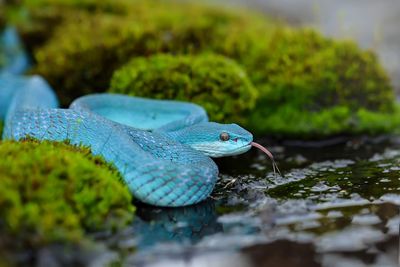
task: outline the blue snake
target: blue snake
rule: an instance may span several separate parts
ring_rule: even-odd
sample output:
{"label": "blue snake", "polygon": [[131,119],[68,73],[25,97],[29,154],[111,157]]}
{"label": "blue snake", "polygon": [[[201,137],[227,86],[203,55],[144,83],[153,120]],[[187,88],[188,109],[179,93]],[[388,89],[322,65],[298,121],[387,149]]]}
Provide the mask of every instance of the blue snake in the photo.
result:
{"label": "blue snake", "polygon": [[[67,141],[74,145],[89,146],[93,154],[100,155],[108,162],[113,164],[120,173],[133,196],[140,201],[157,206],[172,207],[185,206],[197,203],[207,198],[213,189],[218,177],[218,167],[210,157],[221,157],[241,154],[256,146],[272,157],[268,150],[253,142],[252,134],[236,124],[221,124],[209,121],[206,111],[200,106],[184,102],[148,99],[115,94],[96,94],[84,96],[75,100],[67,110],[59,108],[57,96],[47,82],[41,76],[22,76],[21,73],[26,69],[27,62],[19,52],[9,58],[8,64],[0,75],[0,120],[4,120],[3,139],[21,140],[28,137],[40,140]],[[8,29],[3,36],[3,49],[14,47],[19,43],[15,33]]]}

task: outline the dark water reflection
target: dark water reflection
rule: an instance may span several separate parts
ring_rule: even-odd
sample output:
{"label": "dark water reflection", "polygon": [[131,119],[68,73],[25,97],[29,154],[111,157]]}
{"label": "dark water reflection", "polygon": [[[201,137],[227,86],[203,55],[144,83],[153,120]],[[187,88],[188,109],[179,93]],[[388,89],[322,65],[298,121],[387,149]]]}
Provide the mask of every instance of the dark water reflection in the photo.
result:
{"label": "dark water reflection", "polygon": [[180,208],[163,209],[147,206],[138,208],[137,213],[137,219],[133,226],[135,233],[141,233],[138,238],[137,249],[146,249],[161,243],[175,242],[181,244],[192,244],[200,241],[203,237],[223,231],[222,224],[218,223],[217,218],[214,201],[209,200],[193,206]]}

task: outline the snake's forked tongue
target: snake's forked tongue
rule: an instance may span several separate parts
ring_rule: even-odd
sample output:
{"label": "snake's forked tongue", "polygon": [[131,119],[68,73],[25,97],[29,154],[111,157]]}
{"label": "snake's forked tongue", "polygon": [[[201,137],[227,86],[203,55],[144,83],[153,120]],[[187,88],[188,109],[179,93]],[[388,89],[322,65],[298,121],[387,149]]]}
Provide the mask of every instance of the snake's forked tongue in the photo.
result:
{"label": "snake's forked tongue", "polygon": [[255,142],[251,142],[251,146],[255,147],[259,149],[264,152],[264,153],[268,155],[268,156],[272,162],[272,164],[274,173],[275,175],[277,171],[281,177],[282,176],[280,171],[276,163],[272,154],[268,149],[261,145]]}

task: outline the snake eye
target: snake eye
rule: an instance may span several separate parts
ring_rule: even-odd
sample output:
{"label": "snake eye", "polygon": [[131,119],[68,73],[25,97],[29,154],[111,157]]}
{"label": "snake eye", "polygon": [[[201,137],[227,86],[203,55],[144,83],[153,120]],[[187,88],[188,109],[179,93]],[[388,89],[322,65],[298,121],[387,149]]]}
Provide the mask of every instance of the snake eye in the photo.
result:
{"label": "snake eye", "polygon": [[222,132],[220,135],[220,140],[224,141],[228,141],[230,138],[229,134],[225,132]]}

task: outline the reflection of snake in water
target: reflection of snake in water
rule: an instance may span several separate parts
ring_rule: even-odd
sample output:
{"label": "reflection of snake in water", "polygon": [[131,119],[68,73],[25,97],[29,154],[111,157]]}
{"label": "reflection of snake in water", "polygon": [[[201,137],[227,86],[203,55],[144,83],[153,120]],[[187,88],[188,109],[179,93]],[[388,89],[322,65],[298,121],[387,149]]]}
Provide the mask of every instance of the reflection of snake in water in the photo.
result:
{"label": "reflection of snake in water", "polygon": [[173,208],[168,208],[160,209],[155,207],[147,206],[143,207],[139,206],[137,210],[137,217],[133,223],[134,233],[137,233],[139,238],[138,245],[139,249],[143,248],[150,247],[161,242],[194,243],[200,240],[205,236],[214,234],[223,230],[222,225],[217,222],[217,216],[213,201],[208,200],[189,207]]}
{"label": "reflection of snake in water", "polygon": [[[253,142],[252,134],[235,124],[221,124],[210,122],[204,109],[197,105],[182,102],[144,99],[120,95],[104,94],[88,95],[75,100],[69,109],[58,109],[58,101],[52,89],[41,77],[35,76],[28,77],[3,73],[0,77],[0,118],[5,117],[4,138],[18,140],[29,137],[41,140],[61,141],[68,140],[71,144],[89,146],[94,154],[103,156],[105,160],[115,165],[132,193],[138,200],[154,205],[175,207],[197,203],[205,199],[211,192],[217,179],[218,169],[215,163],[209,157],[219,157],[239,154],[248,151],[252,145],[262,149],[271,157],[273,156],[264,148]],[[21,53],[15,53],[15,57],[10,56],[8,71],[19,75],[24,69]],[[12,30],[7,30],[3,37],[3,46],[7,55],[7,48],[15,46],[18,39]]]}

